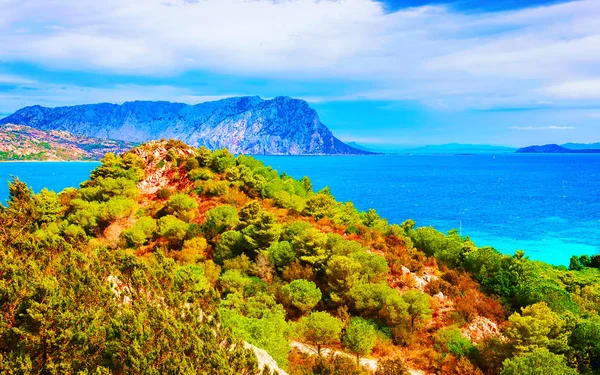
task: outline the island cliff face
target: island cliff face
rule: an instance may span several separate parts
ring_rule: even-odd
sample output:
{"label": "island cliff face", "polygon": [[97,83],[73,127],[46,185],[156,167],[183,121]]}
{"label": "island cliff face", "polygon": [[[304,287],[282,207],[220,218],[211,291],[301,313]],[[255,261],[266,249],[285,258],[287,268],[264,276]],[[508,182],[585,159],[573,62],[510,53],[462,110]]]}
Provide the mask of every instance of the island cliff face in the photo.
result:
{"label": "island cliff face", "polygon": [[271,100],[264,100],[259,97],[238,97],[194,105],[166,102],[127,102],[121,105],[107,103],[51,108],[36,106],[26,107],[1,120],[0,124],[14,123],[25,125],[42,130],[59,130],[90,137],[113,139],[134,142],[141,142],[163,138],[175,138],[194,146],[205,146],[211,149],[227,148],[231,153],[300,155],[305,154],[370,154],[370,152],[352,147],[337,139],[320,120],[317,112],[304,101],[287,97],[278,97]]}

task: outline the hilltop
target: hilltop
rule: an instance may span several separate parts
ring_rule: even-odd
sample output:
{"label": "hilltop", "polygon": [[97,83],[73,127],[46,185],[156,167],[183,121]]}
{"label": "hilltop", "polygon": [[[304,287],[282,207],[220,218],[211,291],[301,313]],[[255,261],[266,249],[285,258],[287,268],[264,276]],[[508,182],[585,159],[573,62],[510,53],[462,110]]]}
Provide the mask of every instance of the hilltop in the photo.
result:
{"label": "hilltop", "polygon": [[121,105],[105,103],[53,108],[38,106],[26,107],[1,120],[0,124],[21,124],[45,131],[56,130],[66,131],[78,135],[134,142],[142,142],[164,138],[179,139],[193,146],[205,146],[211,149],[227,148],[231,152],[237,154],[287,154],[291,155],[312,154],[369,154],[370,152],[351,147],[337,139],[320,120],[317,112],[304,101],[287,97],[278,97],[267,101],[256,96],[230,98],[217,101],[191,105],[181,103],[138,101],[125,103]]}
{"label": "hilltop", "polygon": [[[21,368],[23,373],[141,374],[148,373],[270,374],[262,365],[268,363],[291,375],[322,374],[386,375],[425,374],[507,375],[543,373],[567,375],[598,372],[600,357],[600,256],[573,256],[569,269],[528,260],[523,251],[507,256],[490,247],[479,247],[456,231],[443,234],[430,227],[418,228],[412,220],[391,225],[374,211],[360,212],[350,202],[337,202],[328,189],[314,191],[308,178],[296,180],[249,156],[192,148],[179,141],[156,141],[141,145],[117,157],[109,152],[79,189],[68,189],[58,194],[44,190],[36,195],[17,179],[11,183],[9,205],[0,209],[0,368]],[[318,356],[319,352],[339,355]]]}
{"label": "hilltop", "polygon": [[128,142],[77,136],[65,131],[42,131],[27,126],[10,124],[0,126],[0,160],[21,160],[54,161],[98,160],[108,152],[120,154],[134,147],[134,143]]}

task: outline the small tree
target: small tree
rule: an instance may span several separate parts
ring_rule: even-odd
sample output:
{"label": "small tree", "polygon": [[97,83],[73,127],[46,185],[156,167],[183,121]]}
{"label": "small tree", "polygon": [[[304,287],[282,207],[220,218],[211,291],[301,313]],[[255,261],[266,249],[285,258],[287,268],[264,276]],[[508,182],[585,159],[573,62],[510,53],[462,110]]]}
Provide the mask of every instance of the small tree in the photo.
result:
{"label": "small tree", "polygon": [[334,343],[339,340],[342,328],[342,324],[340,320],[332,316],[326,312],[312,312],[309,316],[302,318],[299,323],[298,328],[299,333],[302,338],[316,346],[318,355],[320,356],[322,346]]}
{"label": "small tree", "polygon": [[164,211],[168,212],[167,213],[187,222],[191,221],[195,218],[198,205],[195,199],[185,194],[179,193],[181,194],[176,194],[170,197]]}
{"label": "small tree", "polygon": [[322,294],[316,284],[310,281],[302,279],[298,279],[293,281],[287,285],[283,286],[281,290],[285,304],[290,305],[298,309],[302,314],[306,314],[314,308],[321,299]]}
{"label": "small tree", "polygon": [[175,247],[181,244],[185,238],[190,225],[172,215],[168,215],[163,217],[159,221],[159,234],[167,240],[168,240],[171,245]]}
{"label": "small tree", "polygon": [[232,206],[222,205],[224,206],[219,206],[208,211],[206,215],[206,221],[203,227],[203,230],[207,237],[207,238],[211,238],[237,225],[239,221],[237,210]]}
{"label": "small tree", "polygon": [[350,320],[350,323],[342,339],[343,346],[356,355],[357,364],[360,364],[360,357],[370,354],[370,353],[374,346],[376,341],[376,330],[369,322],[359,317],[355,317]]}
{"label": "small tree", "polygon": [[422,292],[418,290],[410,290],[401,295],[402,297],[408,305],[407,312],[409,317],[410,327],[411,331],[415,332],[414,331],[416,324],[419,321],[430,319],[432,315],[432,310],[430,307],[430,300],[429,296]]}

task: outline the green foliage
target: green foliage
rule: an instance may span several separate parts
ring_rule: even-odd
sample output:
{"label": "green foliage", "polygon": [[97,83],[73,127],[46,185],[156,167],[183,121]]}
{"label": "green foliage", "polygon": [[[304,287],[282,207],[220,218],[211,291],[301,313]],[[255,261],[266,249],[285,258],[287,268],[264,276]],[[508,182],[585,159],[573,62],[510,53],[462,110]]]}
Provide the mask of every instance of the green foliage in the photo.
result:
{"label": "green foliage", "polygon": [[342,324],[340,320],[332,316],[326,312],[313,312],[308,316],[304,317],[299,321],[297,329],[299,334],[303,339],[317,347],[317,351],[320,356],[322,346],[332,344],[339,341],[342,328]]}
{"label": "green foliage", "polygon": [[185,166],[186,170],[191,171],[199,167],[199,161],[194,157],[190,157],[186,159]]}
{"label": "green foliage", "polygon": [[123,197],[117,196],[110,199],[101,206],[99,216],[99,221],[104,224],[102,226],[107,226],[111,223],[117,220],[127,217],[131,215],[137,211],[138,206],[137,202],[131,199]]}
{"label": "green foliage", "polygon": [[307,199],[305,208],[303,212],[305,214],[313,217],[318,220],[327,217],[333,217],[335,213],[337,207],[337,203],[333,197],[326,192],[321,192],[314,195]]}
{"label": "green foliage", "polygon": [[205,238],[201,237],[195,237],[188,240],[185,240],[181,249],[180,254],[180,261],[185,264],[196,263],[205,259],[206,255],[207,246],[207,242]]}
{"label": "green foliage", "polygon": [[193,181],[201,180],[205,181],[209,180],[213,180],[215,178],[215,174],[209,170],[204,168],[198,168],[191,170],[188,174],[188,178]]}
{"label": "green foliage", "polygon": [[279,240],[281,232],[281,226],[277,221],[275,215],[262,209],[257,212],[255,216],[250,219],[244,219],[244,208],[242,208],[240,215],[241,221],[246,225],[242,230],[243,235],[249,250],[257,251],[269,248],[271,244]]}
{"label": "green foliage", "polygon": [[116,156],[112,153],[107,153],[101,161],[101,165],[91,172],[91,181],[101,178],[118,178],[122,177],[137,183],[144,177],[144,173],[145,161],[138,156],[131,153],[127,153],[122,156]]}
{"label": "green foliage", "polygon": [[468,356],[474,353],[475,347],[473,343],[468,338],[464,337],[461,331],[456,327],[442,329],[437,331],[434,338],[437,345],[441,346],[443,350],[453,354],[457,357],[461,357]]}
{"label": "green foliage", "polygon": [[318,287],[313,282],[301,279],[297,279],[282,287],[281,292],[284,303],[289,306],[292,306],[297,309],[303,314],[310,312],[317,304],[321,300],[322,294]]}
{"label": "green foliage", "polygon": [[509,318],[509,324],[505,332],[506,337],[510,340],[517,352],[521,353],[533,351],[537,349],[550,348],[562,348],[566,345],[567,335],[563,333],[564,323],[559,316],[550,309],[544,302],[522,308],[522,313],[514,313]]}
{"label": "green foliage", "polygon": [[[205,373],[225,375],[258,373],[255,356],[220,326],[218,319],[202,319],[207,316],[218,317],[215,306],[200,272],[196,268],[178,269],[173,262],[160,254],[145,261],[119,250],[109,252],[100,247],[88,248],[82,243],[69,244],[60,237],[37,239],[30,232],[23,231],[10,242],[3,236],[0,241],[0,296],[0,367],[3,373],[46,374],[175,373],[188,374]],[[14,226],[5,221],[11,213],[1,208],[0,218],[4,231],[12,231]]]}
{"label": "green foliage", "polygon": [[367,282],[375,283],[385,279],[388,272],[388,264],[385,258],[379,255],[374,254],[365,252],[356,252],[352,254],[351,253],[350,258],[354,259],[361,264],[361,273],[364,278]]}
{"label": "green foliage", "polygon": [[564,356],[554,354],[545,349],[538,349],[534,351],[524,355],[509,359],[504,362],[504,368],[501,373],[501,375],[576,375],[577,371],[567,366]]}
{"label": "green foliage", "polygon": [[34,217],[36,218],[37,222],[41,224],[54,222],[58,220],[62,211],[62,207],[58,195],[54,192],[50,191],[44,187],[38,194],[33,195],[33,200],[35,207]]}
{"label": "green foliage", "polygon": [[[484,374],[499,374],[504,361],[504,373],[536,373],[535,367],[546,361],[567,375],[573,371],[564,362],[586,374],[600,371],[600,321],[600,272],[600,256],[573,256],[571,270],[529,260],[521,250],[509,257],[490,247],[478,248],[455,230],[444,234],[429,228],[417,228],[411,219],[400,225],[390,225],[373,210],[359,212],[352,203],[337,203],[327,188],[315,194],[309,179],[295,180],[246,155],[235,157],[225,150],[197,149],[194,158],[181,142],[168,141],[166,160],[143,160],[131,152],[119,157],[109,153],[80,189],[70,189],[58,195],[45,189],[38,194],[16,179],[9,187],[10,199],[6,207],[0,205],[0,368],[17,373],[154,373],[257,374],[254,356],[237,341],[242,339],[268,351],[283,367],[287,364],[289,326],[283,306],[276,302],[275,297],[284,304],[291,320],[303,316],[296,325],[299,338],[318,347],[338,343],[344,323],[343,345],[358,357],[367,355],[378,341],[377,355],[385,358],[392,345],[417,342],[432,370],[479,374],[470,361],[476,361]],[[418,273],[425,265],[440,273],[440,279],[425,290],[433,295],[439,291],[456,304],[457,314],[450,319],[483,314],[503,326],[504,341],[488,338],[475,347],[454,327],[446,327],[443,313],[429,331],[431,338],[417,336],[432,315],[429,295],[411,288],[398,271],[403,264]],[[217,206],[207,211],[203,225],[197,225],[198,197],[183,180],[177,193],[167,188],[141,198],[137,185],[147,168],[166,167],[173,182],[184,172],[203,195],[226,196],[220,199],[200,199]],[[346,358],[307,360],[307,370],[317,374],[361,374],[362,370]],[[406,374],[406,367],[397,359],[381,360],[377,374]],[[480,294],[475,279],[486,293],[499,296],[507,308],[516,311],[505,325],[498,304]],[[145,145],[148,156],[164,150],[159,142]],[[392,277],[409,290],[401,293],[387,283]],[[238,210],[220,202],[241,205],[249,199],[255,199]],[[112,237],[122,229],[119,243]],[[144,253],[142,259],[127,254]]]}
{"label": "green foliage", "polygon": [[309,224],[304,222],[299,222],[285,228],[287,233],[282,238],[286,240],[291,240],[292,246],[299,259],[314,266],[320,266],[324,264],[328,258],[327,243],[327,235],[313,227]]}
{"label": "green foliage", "polygon": [[221,315],[224,326],[232,329],[234,333],[242,339],[266,351],[275,359],[279,366],[285,368],[287,364],[287,357],[290,350],[287,339],[290,333],[290,329],[285,319],[285,312],[281,305],[277,304],[272,296],[262,293],[245,299],[237,293],[228,295],[221,303]]}
{"label": "green foliage", "polygon": [[157,198],[162,199],[167,199],[171,197],[172,193],[173,192],[169,189],[167,188],[163,188],[157,191]]}
{"label": "green foliage", "polygon": [[355,354],[357,359],[358,364],[360,357],[370,354],[376,342],[376,330],[371,323],[361,318],[356,317],[351,319],[349,324],[342,339],[342,343],[346,349]]}
{"label": "green foliage", "polygon": [[409,232],[415,247],[422,250],[427,254],[436,258],[452,267],[460,267],[468,254],[476,249],[475,245],[467,238],[460,237],[456,231],[451,231],[447,236],[431,227],[422,227]]}
{"label": "green foliage", "polygon": [[244,275],[241,271],[236,269],[232,269],[225,272],[220,277],[219,281],[222,291],[230,293],[239,293],[243,294],[246,287],[247,287],[253,282],[248,276]]}
{"label": "green foliage", "polygon": [[198,205],[195,199],[186,194],[182,193],[178,193],[170,197],[164,209],[168,215],[172,215],[183,221],[188,222],[192,221],[196,215],[196,210],[198,209]]}
{"label": "green foliage", "polygon": [[214,251],[213,256],[214,261],[218,264],[223,264],[225,260],[233,258],[243,253],[245,248],[245,244],[244,237],[242,233],[238,231],[227,231],[222,234],[218,240]]}
{"label": "green foliage", "polygon": [[574,255],[570,258],[569,270],[581,271],[582,270],[587,267],[591,267],[592,265],[592,259],[587,255],[578,256]]}
{"label": "green foliage", "polygon": [[283,241],[281,242],[275,242],[269,247],[268,251],[268,255],[270,260],[274,265],[280,269],[282,269],[291,263],[295,259],[296,255],[292,248],[291,242]]}
{"label": "green foliage", "polygon": [[209,180],[200,184],[196,183],[197,191],[200,193],[210,196],[221,196],[229,194],[229,181],[219,181]]}
{"label": "green foliage", "polygon": [[158,230],[159,235],[164,238],[174,247],[178,246],[182,243],[186,236],[189,228],[189,224],[171,215],[167,215],[159,219]]}
{"label": "green foliage", "polygon": [[203,226],[203,230],[207,237],[208,238],[212,238],[219,234],[224,232],[227,230],[232,228],[238,224],[239,220],[237,210],[232,206],[223,205],[214,208],[208,211],[206,215],[206,220]]}
{"label": "green foliage", "polygon": [[226,270],[234,270],[232,269],[238,270],[246,275],[251,266],[251,262],[249,258],[244,254],[242,254],[232,259],[227,259],[223,261],[223,268]]}
{"label": "green foliage", "polygon": [[139,218],[131,228],[122,232],[122,236],[125,240],[128,247],[136,248],[140,246],[145,245],[150,238],[157,229],[157,225],[155,220],[150,217],[145,216],[140,218]]}
{"label": "green foliage", "polygon": [[92,201],[105,202],[114,197],[128,198],[135,199],[140,195],[138,188],[137,190],[136,182],[124,177],[113,178],[111,177],[106,178],[102,177],[98,177],[97,179],[83,183],[78,196],[87,201]]}
{"label": "green foliage", "polygon": [[573,330],[569,340],[569,344],[572,349],[571,353],[574,358],[581,373],[591,373],[600,371],[600,318],[595,317],[580,321]]}
{"label": "green foliage", "polygon": [[397,296],[398,292],[384,283],[372,284],[361,284],[356,285],[349,291],[348,296],[352,304],[357,311],[363,312],[364,315],[368,317],[378,317],[388,298],[392,296]]}
{"label": "green foliage", "polygon": [[236,158],[225,149],[220,149],[222,150],[217,150],[212,152],[210,159],[210,166],[212,170],[218,173],[222,173],[228,168],[236,166]]}
{"label": "green foliage", "polygon": [[329,286],[336,294],[343,295],[362,280],[361,273],[362,267],[359,261],[349,257],[334,255],[329,260],[325,269],[326,279]]}
{"label": "green foliage", "polygon": [[407,303],[408,306],[407,309],[411,330],[414,330],[419,323],[427,320],[431,318],[433,312],[430,306],[430,297],[426,294],[418,290],[408,290],[401,295],[403,300]]}

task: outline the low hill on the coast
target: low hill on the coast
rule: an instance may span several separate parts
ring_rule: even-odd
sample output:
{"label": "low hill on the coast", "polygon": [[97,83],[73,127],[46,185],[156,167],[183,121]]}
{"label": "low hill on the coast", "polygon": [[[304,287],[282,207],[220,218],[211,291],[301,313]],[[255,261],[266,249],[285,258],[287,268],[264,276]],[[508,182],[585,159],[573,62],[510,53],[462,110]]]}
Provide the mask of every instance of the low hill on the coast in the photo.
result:
{"label": "low hill on the coast", "polygon": [[21,125],[8,124],[0,126],[0,160],[8,161],[13,160],[44,161],[100,160],[104,154],[109,152],[120,154],[134,147],[135,143],[73,135],[69,132],[56,130],[44,131]]}
{"label": "low hill on the coast", "polygon": [[579,153],[600,153],[600,149],[571,149],[555,144],[549,144],[545,145],[538,146],[538,145],[521,148],[516,151],[518,153]]}

